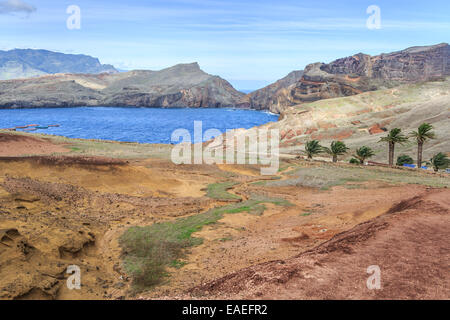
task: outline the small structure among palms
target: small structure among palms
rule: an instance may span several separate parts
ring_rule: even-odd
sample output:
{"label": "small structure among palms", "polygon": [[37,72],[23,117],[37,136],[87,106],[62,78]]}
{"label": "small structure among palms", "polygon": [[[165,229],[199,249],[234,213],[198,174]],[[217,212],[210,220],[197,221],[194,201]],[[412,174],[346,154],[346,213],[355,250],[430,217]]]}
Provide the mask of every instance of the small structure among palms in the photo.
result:
{"label": "small structure among palms", "polygon": [[375,155],[374,151],[369,147],[365,146],[362,146],[356,150],[356,154],[353,156],[356,158],[360,161],[360,164],[364,164],[365,160]]}
{"label": "small structure among palms", "polygon": [[331,155],[332,155],[332,160],[335,164],[337,162],[338,158],[338,156],[346,154],[349,149],[345,144],[344,142],[340,141],[333,141],[330,148],[324,147],[324,151]]}
{"label": "small structure among palms", "polygon": [[420,168],[422,167],[422,160],[423,146],[426,141],[430,139],[434,139],[435,138],[435,134],[433,131],[432,133],[433,127],[431,124],[427,123],[422,123],[424,124],[420,125],[417,131],[412,131],[409,135],[416,139],[418,147],[417,154],[417,167]]}
{"label": "small structure among palms", "polygon": [[397,128],[393,128],[386,137],[381,138],[379,142],[388,142],[389,150],[389,166],[393,166],[394,162],[395,144],[398,144],[396,143],[402,144],[408,140],[408,137],[402,134],[401,129]]}
{"label": "small structure among palms", "polygon": [[312,141],[308,141],[305,146],[305,151],[308,159],[313,159],[314,156],[324,152],[324,149],[320,144],[318,140],[310,140]]}

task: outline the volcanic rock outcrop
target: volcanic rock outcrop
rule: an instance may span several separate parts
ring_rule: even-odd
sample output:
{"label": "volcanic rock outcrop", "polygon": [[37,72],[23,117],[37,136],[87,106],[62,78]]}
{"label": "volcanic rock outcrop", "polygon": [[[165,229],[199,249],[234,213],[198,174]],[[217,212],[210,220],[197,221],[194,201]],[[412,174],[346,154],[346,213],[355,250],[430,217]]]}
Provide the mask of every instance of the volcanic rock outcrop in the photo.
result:
{"label": "volcanic rock outcrop", "polygon": [[[267,106],[274,105],[278,103],[277,99],[283,97],[287,95],[287,88],[294,84],[302,78],[303,74],[303,70],[298,71],[294,71],[290,73],[285,77],[272,84],[254,92],[250,93],[247,98],[252,109],[256,109],[259,110],[263,109],[267,109]],[[278,110],[271,110],[274,111],[280,111]]]}
{"label": "volcanic rock outcrop", "polygon": [[328,64],[320,63],[314,63],[307,66],[301,78],[293,84],[287,86],[280,90],[269,99],[261,102],[258,97],[264,94],[264,89],[260,92],[256,92],[251,95],[252,105],[256,105],[259,109],[267,109],[274,112],[280,112],[288,106],[325,99],[355,95],[364,92],[393,87],[402,84],[419,82],[439,79],[450,75],[450,45],[443,43],[433,46],[413,47],[397,52],[372,56],[360,53],[353,56],[336,60]]}

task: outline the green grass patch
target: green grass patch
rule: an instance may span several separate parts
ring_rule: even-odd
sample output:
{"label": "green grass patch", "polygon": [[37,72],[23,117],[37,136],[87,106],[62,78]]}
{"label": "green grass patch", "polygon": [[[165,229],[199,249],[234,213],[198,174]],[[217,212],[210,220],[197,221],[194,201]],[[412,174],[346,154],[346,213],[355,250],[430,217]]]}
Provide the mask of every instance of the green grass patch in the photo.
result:
{"label": "green grass patch", "polygon": [[218,183],[212,184],[207,187],[207,196],[213,199],[220,200],[240,200],[240,197],[236,195],[232,194],[227,191],[237,184],[236,182],[230,181],[226,181],[228,182]]}
{"label": "green grass patch", "polygon": [[263,180],[262,181],[252,182],[251,185],[258,186],[265,186],[267,182],[268,181]]}
{"label": "green grass patch", "polygon": [[123,253],[123,262],[125,269],[133,278],[133,288],[138,292],[150,288],[163,282],[168,275],[166,268],[169,267],[182,268],[183,264],[179,261],[184,255],[187,248],[199,245],[203,242],[203,239],[191,236],[196,232],[201,230],[204,226],[216,223],[226,214],[234,214],[243,212],[247,212],[251,214],[261,215],[266,208],[263,203],[273,203],[277,205],[288,205],[290,203],[282,199],[273,199],[260,196],[255,197],[243,202],[212,209],[204,213],[180,219],[170,222],[157,223],[150,226],[142,227],[132,227],[126,230],[119,240]]}
{"label": "green grass patch", "polygon": [[245,212],[249,212],[253,209],[249,206],[243,206],[238,208],[232,209],[225,211],[225,213],[238,213]]}
{"label": "green grass patch", "polygon": [[180,269],[186,265],[187,263],[183,261],[178,260],[174,260],[170,263],[170,267],[178,269]]}
{"label": "green grass patch", "polygon": [[265,186],[268,181],[274,181],[279,180],[283,177],[279,176],[274,176],[269,179],[258,181],[250,183],[251,185],[258,186]]}
{"label": "green grass patch", "polygon": [[81,148],[77,147],[72,147],[70,148],[72,152],[77,152],[81,151]]}
{"label": "green grass patch", "polygon": [[252,199],[248,201],[257,201],[257,203],[271,203],[279,206],[283,206],[287,207],[292,206],[294,205],[287,200],[280,198],[275,198],[267,197],[262,195],[256,194],[251,194],[250,198]]}
{"label": "green grass patch", "polygon": [[280,166],[279,170],[277,171],[280,173],[287,170],[290,166],[289,164],[287,165]]}

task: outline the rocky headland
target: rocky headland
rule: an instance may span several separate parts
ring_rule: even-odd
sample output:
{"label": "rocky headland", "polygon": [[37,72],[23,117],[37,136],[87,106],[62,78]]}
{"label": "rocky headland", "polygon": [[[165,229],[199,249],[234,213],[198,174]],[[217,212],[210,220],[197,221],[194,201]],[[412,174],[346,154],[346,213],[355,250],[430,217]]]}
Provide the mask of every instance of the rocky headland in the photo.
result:
{"label": "rocky headland", "polygon": [[93,74],[108,73],[117,73],[118,71],[111,65],[100,63],[99,59],[90,56],[78,54],[67,54],[45,50],[23,49],[16,49],[7,51],[0,51],[0,80],[5,80],[34,77],[50,74],[65,73],[89,73]]}
{"label": "rocky headland", "polygon": [[240,102],[245,95],[237,91],[225,80],[217,76],[210,75],[202,71],[197,63],[181,64],[159,71],[139,70],[113,74],[62,74],[48,75],[34,78],[0,81],[0,108],[28,108],[51,107],[102,106],[156,107],[167,108],[173,107],[210,108],[249,106]]}
{"label": "rocky headland", "polygon": [[[307,66],[304,71],[294,71],[282,79],[264,88],[246,95],[236,90],[226,80],[203,72],[197,63],[177,65],[160,71],[139,70],[119,73],[111,66],[100,64],[97,59],[84,56],[77,56],[70,58],[51,55],[44,64],[38,53],[25,51],[22,55],[32,55],[26,61],[32,61],[43,70],[42,64],[46,66],[46,73],[24,73],[30,76],[35,75],[40,77],[0,81],[0,108],[102,106],[160,107],[219,108],[225,107],[246,108],[282,113],[286,108],[304,103],[320,100],[355,95],[370,91],[391,88],[404,84],[438,80],[450,76],[450,46],[445,43],[431,46],[413,47],[397,52],[372,56],[361,53],[349,57],[338,59],[330,63],[314,63]],[[0,53],[0,69],[11,62],[5,62]],[[54,61],[64,58],[69,61],[68,65]],[[58,69],[54,65],[66,65]],[[83,70],[75,66],[85,65]]]}
{"label": "rocky headland", "polygon": [[[431,46],[412,47],[401,51],[373,56],[361,53],[349,57],[338,59],[328,64],[322,63],[314,63],[307,66],[300,78],[292,83],[288,81],[282,81],[275,91],[271,91],[270,86],[250,94],[251,105],[258,109],[264,109],[279,113],[287,107],[309,102],[325,99],[356,95],[365,92],[394,87],[402,84],[428,81],[450,76],[450,47],[446,42]],[[270,95],[270,99],[266,99],[266,93]]]}

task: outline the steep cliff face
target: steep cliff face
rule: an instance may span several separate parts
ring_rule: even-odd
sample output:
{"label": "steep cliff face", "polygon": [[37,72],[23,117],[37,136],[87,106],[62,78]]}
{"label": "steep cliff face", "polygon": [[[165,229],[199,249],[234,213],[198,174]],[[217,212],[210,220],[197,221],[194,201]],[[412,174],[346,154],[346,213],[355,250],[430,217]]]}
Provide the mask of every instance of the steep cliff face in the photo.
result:
{"label": "steep cliff face", "polygon": [[149,107],[190,107],[194,108],[209,107],[249,107],[241,102],[245,95],[237,91],[226,81],[219,77],[210,75],[202,71],[197,63],[191,64],[182,64],[159,71],[144,71],[140,70],[116,74],[102,74],[98,75],[82,74],[49,75],[36,78],[4,81],[0,81],[0,108],[43,107],[101,106],[126,106]]}
{"label": "steep cliff face", "polygon": [[[328,64],[320,63],[311,64],[306,67],[302,77],[292,85],[284,88],[269,101],[265,101],[260,109],[268,109],[276,112],[284,109],[289,106],[324,99],[355,95],[364,92],[393,87],[400,84],[425,81],[450,75],[450,46],[444,43],[432,46],[414,47],[394,53],[371,56],[360,53],[353,56],[336,60]],[[258,93],[253,94],[257,97]]]}
{"label": "steep cliff face", "polygon": [[251,108],[259,110],[263,109],[268,109],[274,112],[278,112],[277,106],[284,102],[278,100],[281,99],[286,95],[286,91],[290,86],[294,84],[301,79],[303,74],[303,70],[299,71],[294,71],[290,73],[285,77],[272,84],[254,92],[250,93],[246,98]]}

